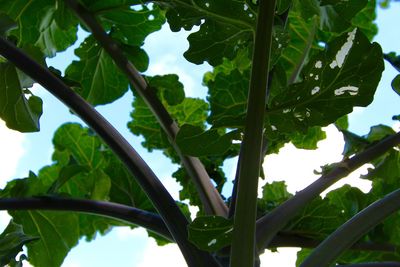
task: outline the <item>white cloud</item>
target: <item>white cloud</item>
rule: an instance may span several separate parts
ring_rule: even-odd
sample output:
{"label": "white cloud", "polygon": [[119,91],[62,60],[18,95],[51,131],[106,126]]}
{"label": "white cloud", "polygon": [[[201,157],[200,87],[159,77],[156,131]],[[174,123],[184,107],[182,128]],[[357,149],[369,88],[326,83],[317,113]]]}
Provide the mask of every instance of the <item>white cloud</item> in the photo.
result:
{"label": "white cloud", "polygon": [[287,267],[294,266],[297,258],[297,252],[301,249],[295,248],[279,248],[278,247],[277,252],[272,252],[268,250],[266,250],[266,252],[260,256],[261,266],[261,267],[274,266],[283,266]]}
{"label": "white cloud", "polygon": [[[341,161],[343,155],[341,155],[344,145],[344,141],[340,132],[332,125],[324,128],[328,138],[319,142],[317,150],[304,150],[295,148],[293,144],[287,144],[280,150],[279,154],[275,154],[267,156],[264,162],[263,166],[266,177],[266,181],[260,181],[259,194],[262,192],[262,187],[266,182],[270,183],[273,181],[285,181],[288,187],[288,191],[292,193],[301,190],[321,176],[314,174],[314,170],[321,171],[320,166]],[[370,165],[366,164],[328,189],[331,190],[344,184],[348,184],[358,187],[365,192],[370,189],[370,182],[359,178],[360,174],[364,174]]]}
{"label": "white cloud", "polygon": [[117,238],[120,240],[126,240],[130,239],[132,240],[140,238],[143,239],[149,237],[145,228],[138,227],[140,228],[131,229],[131,228],[127,226],[125,227],[116,227],[112,230],[116,233]]}
{"label": "white cloud", "polygon": [[16,172],[19,160],[21,159],[25,152],[24,146],[26,141],[25,140],[25,136],[21,133],[11,130],[6,127],[4,122],[0,120],[0,146],[1,150],[0,157],[0,188],[3,188],[8,180],[12,179]]}
{"label": "white cloud", "polygon": [[[25,140],[25,136],[21,133],[11,130],[6,127],[4,122],[0,119],[0,146],[1,150],[0,155],[0,188],[2,188],[6,185],[7,181],[11,180],[16,175],[18,163],[21,158],[25,152],[24,146]],[[10,217],[6,211],[0,211],[0,233],[6,227],[11,217]]]}
{"label": "white cloud", "polygon": [[187,265],[177,245],[175,244],[170,244],[159,247],[153,239],[149,239],[147,243],[146,248],[141,261],[140,262],[136,262],[132,265],[138,267],[161,266],[187,267]]}
{"label": "white cloud", "polygon": [[151,64],[147,72],[150,75],[162,75],[169,74],[173,73],[179,75],[179,80],[183,83],[185,88],[185,92],[187,96],[192,96],[194,93],[195,82],[191,75],[183,68],[179,66],[182,64],[178,64],[178,59],[174,53],[170,53],[162,56],[155,64]]}

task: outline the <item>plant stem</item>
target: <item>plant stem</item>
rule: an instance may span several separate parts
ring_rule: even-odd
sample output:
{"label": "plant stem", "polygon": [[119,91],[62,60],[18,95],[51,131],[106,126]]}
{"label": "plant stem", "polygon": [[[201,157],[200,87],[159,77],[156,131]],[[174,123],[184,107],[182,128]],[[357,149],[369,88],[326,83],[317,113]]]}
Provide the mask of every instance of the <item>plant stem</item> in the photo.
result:
{"label": "plant stem", "polygon": [[187,239],[187,220],[173,199],[152,170],[121,134],[100,114],[87,102],[48,70],[36,62],[22,51],[3,38],[0,38],[0,53],[22,71],[28,75],[67,105],[71,109],[96,132],[115,154],[124,164],[143,189],[156,208],[181,250],[185,258],[190,266],[204,266],[201,264],[210,264],[210,266],[218,266],[214,259],[207,253],[201,252],[190,243]]}
{"label": "plant stem", "polygon": [[353,244],[369,231],[386,218],[395,212],[400,208],[400,188],[372,204],[357,214],[330,235],[316,248],[313,251],[300,266],[302,267],[329,266],[334,263],[339,256]]}
{"label": "plant stem", "polygon": [[231,267],[247,267],[254,266],[255,252],[255,226],[258,183],[261,161],[264,119],[264,114],[267,98],[269,64],[275,8],[276,0],[260,0],[259,11],[255,37],[252,72],[250,81],[247,111],[244,134],[244,139],[242,144],[238,162],[239,173],[237,191],[236,208],[234,218],[234,224],[233,237],[231,251]]}
{"label": "plant stem", "polygon": [[358,154],[337,164],[337,166],[327,173],[322,176],[304,189],[298,192],[291,198],[272,211],[261,218],[257,222],[257,244],[260,249],[267,247],[274,236],[299,212],[310,202],[317,197],[326,189],[340,179],[346,176],[364,164],[382,155],[392,148],[400,143],[400,133],[398,133],[387,137]]}
{"label": "plant stem", "polygon": [[0,198],[0,210],[44,210],[67,211],[75,211],[98,215],[120,220],[143,227],[174,242],[173,238],[159,215],[154,213],[120,204],[101,201],[97,201],[85,199],[75,199],[50,196],[43,196],[39,197],[19,198]]}
{"label": "plant stem", "polygon": [[115,41],[105,33],[102,27],[97,21],[95,17],[83,6],[75,0],[65,0],[69,5],[86,25],[91,31],[94,37],[107,52],[114,61],[117,66],[123,71],[128,78],[130,82],[151,110],[167,135],[171,144],[180,157],[183,165],[195,184],[205,210],[207,214],[218,215],[226,217],[228,212],[228,208],[218,192],[213,185],[208,174],[200,160],[198,158],[186,156],[182,153],[175,141],[179,128],[177,124],[172,118],[154,92],[133,65],[126,57]]}

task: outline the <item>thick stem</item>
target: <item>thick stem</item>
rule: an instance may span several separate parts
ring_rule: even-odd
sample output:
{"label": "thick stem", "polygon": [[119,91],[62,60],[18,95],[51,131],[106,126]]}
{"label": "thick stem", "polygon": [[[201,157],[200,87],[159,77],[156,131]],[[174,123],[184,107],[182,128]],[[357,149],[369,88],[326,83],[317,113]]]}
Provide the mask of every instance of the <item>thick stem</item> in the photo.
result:
{"label": "thick stem", "polygon": [[187,231],[186,229],[188,222],[176,203],[151,169],[123,136],[100,114],[87,102],[48,70],[36,62],[22,51],[9,42],[0,37],[0,54],[11,62],[58,98],[71,109],[96,132],[125,165],[146,193],[152,202],[167,226],[170,232],[179,246],[185,258],[190,266],[203,266],[200,264],[210,264],[210,266],[217,266],[215,260],[208,254],[200,251],[191,244],[187,239]]}
{"label": "thick stem", "polygon": [[372,204],[360,212],[340,227],[327,238],[316,248],[313,251],[300,266],[302,267],[329,266],[334,263],[337,258],[353,244],[377,225],[400,208],[400,188]]}
{"label": "thick stem", "polygon": [[93,15],[75,0],[65,0],[69,5],[91,31],[93,35],[99,43],[107,52],[114,61],[117,66],[123,71],[128,78],[130,82],[152,111],[166,134],[171,144],[180,157],[183,165],[195,184],[206,213],[227,217],[228,209],[220,195],[211,182],[210,178],[203,165],[198,158],[186,156],[182,153],[175,141],[179,128],[177,124],[172,118],[154,92],[133,65],[126,57],[115,41],[107,35],[101,26]]}
{"label": "thick stem", "polygon": [[307,204],[320,195],[323,191],[336,182],[361,166],[382,155],[392,148],[400,143],[400,133],[387,137],[364,151],[350,158],[338,163],[336,167],[326,174],[322,175],[321,177],[304,189],[296,193],[297,194],[261,218],[257,222],[257,244],[259,248],[265,248],[276,234],[287,224],[289,220],[296,216]]}
{"label": "thick stem", "polygon": [[255,247],[255,228],[256,212],[258,180],[260,171],[264,120],[264,113],[267,101],[267,90],[270,54],[272,39],[272,33],[276,0],[260,0],[259,11],[255,39],[252,71],[250,81],[247,111],[244,134],[244,138],[239,157],[239,173],[237,191],[236,208],[234,218],[234,224],[233,237],[231,251],[231,267],[254,266],[254,261],[256,252]]}
{"label": "thick stem", "polygon": [[42,197],[16,198],[0,198],[0,210],[43,210],[66,211],[76,211],[91,214],[99,215],[116,219],[143,227],[158,234],[168,239],[173,242],[174,241],[167,227],[159,215],[157,214],[120,204],[108,202],[83,199],[75,199],[50,196],[44,196]]}

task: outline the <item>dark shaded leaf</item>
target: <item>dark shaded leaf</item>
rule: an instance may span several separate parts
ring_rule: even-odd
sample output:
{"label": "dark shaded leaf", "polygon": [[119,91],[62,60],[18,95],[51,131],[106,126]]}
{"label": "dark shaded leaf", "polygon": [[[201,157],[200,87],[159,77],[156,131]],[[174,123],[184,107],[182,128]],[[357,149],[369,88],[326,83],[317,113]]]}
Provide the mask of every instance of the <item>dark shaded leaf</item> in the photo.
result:
{"label": "dark shaded leaf", "polygon": [[397,75],[393,80],[391,84],[393,90],[400,96],[400,75]]}
{"label": "dark shaded leaf", "polygon": [[387,54],[384,54],[384,59],[388,61],[396,70],[400,72],[400,55],[396,55],[396,53],[395,52],[391,52]]}
{"label": "dark shaded leaf", "polygon": [[214,129],[203,131],[200,127],[196,127],[188,124],[184,124],[180,129],[176,137],[176,141],[181,150],[184,154],[197,157],[211,155],[217,155],[225,153],[229,149],[231,145],[232,135],[228,133],[221,136],[218,130]]}
{"label": "dark shaded leaf", "polygon": [[65,50],[75,42],[77,38],[77,29],[78,21],[65,6],[64,1],[56,0],[48,0],[32,1],[18,0],[14,1],[0,0],[0,9],[4,12],[12,19],[17,22],[18,28],[11,33],[16,35],[21,44],[33,44],[39,47],[44,54],[50,57],[54,56],[56,52]]}
{"label": "dark shaded leaf", "polygon": [[[0,116],[6,123],[7,127],[22,132],[32,132],[39,131],[40,128],[39,123],[39,119],[42,113],[42,100],[23,89],[16,70],[14,66],[9,63],[0,63]],[[26,96],[30,94],[30,97]]]}
{"label": "dark shaded leaf", "polygon": [[216,251],[230,244],[233,229],[233,225],[232,221],[218,216],[204,216],[202,217],[197,217],[188,227],[189,240],[199,248],[203,250],[210,251]]}
{"label": "dark shaded leaf", "polygon": [[20,252],[22,252],[23,246],[30,242],[37,240],[37,238],[32,236],[26,235],[23,230],[21,225],[16,224],[11,220],[8,225],[5,229],[0,236],[0,266],[4,266],[8,264],[13,261]]}
{"label": "dark shaded leaf", "polygon": [[137,6],[131,9],[130,5],[141,4],[143,1],[121,1],[108,1],[99,4],[95,1],[86,1],[86,7],[96,14],[100,21],[106,28],[111,30],[111,36],[123,43],[132,46],[142,46],[146,37],[151,33],[160,30],[162,25],[166,22],[162,11],[155,5],[151,7],[144,5]]}
{"label": "dark shaded leaf", "polygon": [[253,32],[255,27],[256,11],[254,5],[242,0],[230,2],[228,6],[222,1],[211,1],[207,2],[197,0],[189,2],[177,0],[161,3],[162,7],[167,10],[166,17],[172,31],[178,31],[182,28],[189,31],[195,25],[200,26],[199,30],[191,34],[188,38],[190,45],[188,51],[184,54],[186,58],[193,63],[200,64],[206,61],[214,66],[218,65],[222,62],[223,58],[233,59],[237,51],[242,47],[246,47],[252,40]]}
{"label": "dark shaded leaf", "polygon": [[371,44],[365,36],[359,30],[355,29],[350,32],[339,37],[328,44],[326,50],[315,55],[303,70],[303,82],[292,85],[284,92],[276,96],[272,99],[270,110],[266,112],[271,123],[281,132],[292,132],[294,128],[300,130],[312,126],[323,126],[333,122],[344,115],[352,111],[354,106],[366,106],[372,101],[377,86],[384,68],[381,49],[377,43]]}

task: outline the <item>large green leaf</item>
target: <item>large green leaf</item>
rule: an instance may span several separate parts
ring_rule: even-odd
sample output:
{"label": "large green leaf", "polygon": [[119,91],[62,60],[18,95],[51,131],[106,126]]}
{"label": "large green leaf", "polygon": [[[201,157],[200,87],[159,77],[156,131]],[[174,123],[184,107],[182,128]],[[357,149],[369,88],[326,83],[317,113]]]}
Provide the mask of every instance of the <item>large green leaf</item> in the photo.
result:
{"label": "large green leaf", "polygon": [[40,128],[39,123],[39,119],[42,113],[42,100],[23,88],[16,69],[14,66],[9,63],[0,63],[0,116],[6,123],[7,127],[22,132],[30,132],[39,131]]}
{"label": "large green leaf", "polygon": [[11,221],[6,228],[0,236],[0,265],[3,266],[7,265],[11,261],[15,259],[17,255],[21,252],[24,245],[37,239],[36,237],[30,236],[25,234],[21,226],[17,224]]}
{"label": "large green leaf", "polygon": [[272,99],[270,108],[267,112],[267,118],[278,131],[291,132],[295,129],[304,129],[310,126],[322,126],[332,123],[344,115],[352,111],[354,106],[365,106],[371,103],[382,72],[384,68],[381,47],[375,43],[371,44],[362,32],[356,28],[351,31],[335,39],[327,45],[327,49],[315,55],[303,70],[303,81],[292,85],[286,90]]}
{"label": "large green leaf", "polygon": [[39,0],[35,1],[21,0],[12,1],[0,0],[0,10],[7,14],[7,15],[18,23],[18,28],[13,33],[18,37],[20,44],[34,44],[40,48],[48,56],[54,56],[56,52],[65,50],[75,42],[77,38],[77,29],[78,21],[65,6],[64,1],[58,0]]}
{"label": "large green leaf", "polygon": [[27,244],[29,260],[34,266],[61,266],[64,259],[72,247],[74,247],[79,242],[79,226],[78,215],[68,212],[60,213],[62,212],[28,211],[21,211],[19,212],[11,212],[15,222],[22,225],[25,233],[39,238],[37,242]]}

